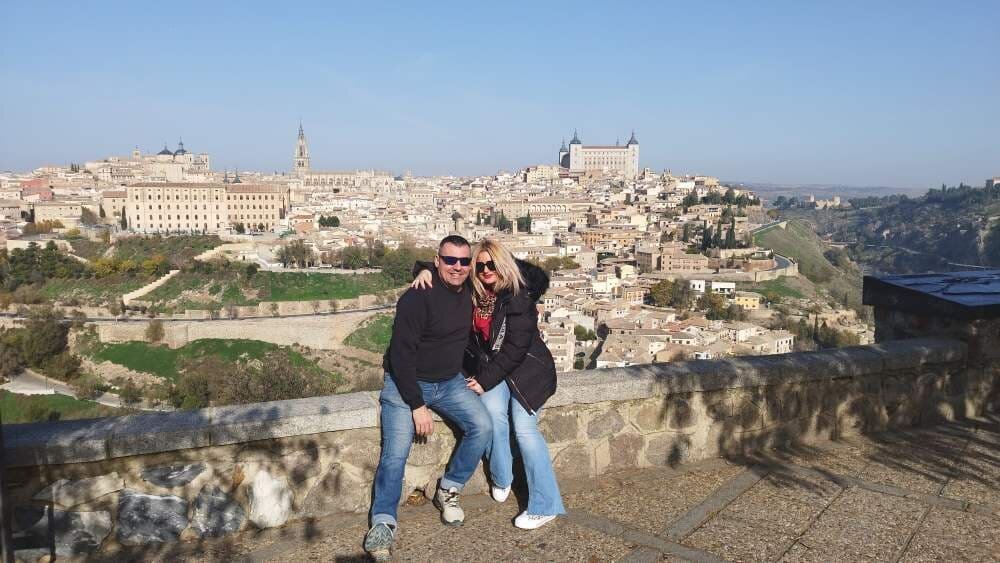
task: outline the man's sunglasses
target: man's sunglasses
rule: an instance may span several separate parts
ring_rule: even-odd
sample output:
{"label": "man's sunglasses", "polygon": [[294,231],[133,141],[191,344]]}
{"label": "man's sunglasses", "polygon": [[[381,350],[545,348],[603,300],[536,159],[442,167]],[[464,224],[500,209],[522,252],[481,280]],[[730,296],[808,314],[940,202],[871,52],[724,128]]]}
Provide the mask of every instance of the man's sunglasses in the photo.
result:
{"label": "man's sunglasses", "polygon": [[486,262],[476,262],[476,273],[482,273],[487,269],[493,272],[497,271],[496,265],[494,261],[491,260]]}
{"label": "man's sunglasses", "polygon": [[471,257],[460,257],[439,255],[438,257],[447,265],[452,266],[456,264],[456,263],[460,263],[462,267],[466,267],[470,266],[472,261]]}

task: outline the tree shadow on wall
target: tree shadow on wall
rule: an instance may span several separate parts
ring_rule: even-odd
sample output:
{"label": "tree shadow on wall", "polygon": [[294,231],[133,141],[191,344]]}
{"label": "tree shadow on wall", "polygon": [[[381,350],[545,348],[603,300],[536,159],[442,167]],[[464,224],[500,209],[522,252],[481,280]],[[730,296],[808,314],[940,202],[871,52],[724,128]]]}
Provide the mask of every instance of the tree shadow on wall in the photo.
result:
{"label": "tree shadow on wall", "polygon": [[[959,479],[974,487],[1000,488],[1000,438],[997,433],[997,417],[982,410],[973,413],[970,403],[999,406],[1000,376],[995,368],[971,366],[963,362],[903,362],[909,367],[890,369],[900,354],[933,359],[932,343],[915,341],[823,351],[627,368],[635,376],[653,376],[656,385],[665,398],[658,419],[670,438],[666,447],[646,448],[651,464],[672,466],[710,454],[767,471],[771,481],[781,486],[814,489],[828,486],[802,467],[814,468],[834,481],[844,476],[892,485],[903,473],[943,486]],[[694,428],[700,416],[706,416],[711,425],[705,451]],[[861,456],[850,464],[836,464],[837,456]],[[831,465],[846,475],[832,473]],[[852,445],[850,452],[837,445]]]}
{"label": "tree shadow on wall", "polygon": [[[105,447],[112,454],[121,447],[139,455],[145,446],[150,453],[165,449],[162,442],[175,440],[181,450],[144,454],[142,477],[132,474],[127,485],[108,492],[99,481],[88,488],[86,479],[128,469],[128,459],[61,465],[41,458],[36,466],[7,469],[8,482],[19,485],[17,498],[10,498],[21,518],[15,518],[16,549],[29,549],[34,560],[46,554],[54,558],[76,555],[95,561],[151,560],[234,560],[257,546],[286,541],[312,543],[328,535],[336,528],[363,518],[353,514],[335,522],[324,522],[323,516],[366,509],[369,501],[367,487],[359,488],[357,482],[371,483],[379,451],[378,428],[327,433],[282,437],[301,420],[333,414],[324,397],[170,413],[143,414],[102,419],[3,427],[8,443],[23,433],[45,433],[63,441],[71,437],[108,436]],[[251,521],[256,515],[250,502],[254,487],[270,488],[270,498],[290,499],[289,518],[295,525],[260,529]],[[81,524],[68,517],[80,512],[107,512],[111,517],[107,538],[114,546],[112,551],[94,552],[103,537],[94,540],[80,533]],[[83,504],[66,506],[53,499],[45,503],[31,498],[37,491],[61,479],[74,482],[73,497],[87,499]],[[174,476],[193,464],[205,467],[184,484],[157,482],[150,469]],[[138,429],[159,429],[155,436],[136,434]],[[363,530],[358,534],[357,555],[362,558]],[[349,468],[343,461],[346,457],[353,461]],[[148,542],[141,545],[127,545],[136,541]]]}

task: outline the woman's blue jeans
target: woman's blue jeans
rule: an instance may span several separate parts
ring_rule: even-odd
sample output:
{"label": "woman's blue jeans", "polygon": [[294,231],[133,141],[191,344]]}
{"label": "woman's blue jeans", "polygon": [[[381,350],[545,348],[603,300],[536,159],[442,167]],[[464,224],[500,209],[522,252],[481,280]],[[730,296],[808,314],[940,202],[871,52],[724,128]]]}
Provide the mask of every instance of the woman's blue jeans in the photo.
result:
{"label": "woman's blue jeans", "polygon": [[486,453],[494,486],[509,487],[513,480],[513,455],[510,442],[510,424],[512,420],[517,445],[522,457],[528,485],[528,500],[527,513],[535,515],[557,515],[565,512],[546,442],[538,428],[538,413],[529,414],[520,403],[512,397],[505,380],[480,397],[493,421],[493,440]]}

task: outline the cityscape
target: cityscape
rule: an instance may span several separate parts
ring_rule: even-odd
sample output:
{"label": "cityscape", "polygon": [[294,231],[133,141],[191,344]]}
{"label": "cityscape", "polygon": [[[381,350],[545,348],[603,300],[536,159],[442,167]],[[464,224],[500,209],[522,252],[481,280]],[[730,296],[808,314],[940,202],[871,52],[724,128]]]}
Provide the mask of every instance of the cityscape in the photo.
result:
{"label": "cityscape", "polygon": [[[9,267],[9,311],[44,301],[94,323],[94,338],[66,349],[83,361],[77,373],[53,373],[66,384],[81,376],[91,385],[119,391],[130,382],[140,389],[145,408],[175,408],[162,398],[178,396],[137,366],[145,354],[121,355],[136,334],[173,345],[176,331],[223,335],[233,333],[231,320],[311,316],[326,320],[339,309],[338,298],[362,299],[369,287],[391,292],[405,286],[407,273],[387,272],[385,255],[419,257],[448,234],[501,241],[517,258],[541,265],[551,275],[550,288],[539,303],[541,333],[562,371],[788,352],[872,342],[872,320],[860,304],[860,278],[843,295],[802,275],[796,258],[782,255],[764,242],[769,231],[788,228],[754,191],[707,176],[683,175],[640,167],[638,136],[632,131],[625,143],[585,145],[576,130],[549,163],[530,164],[517,171],[478,177],[416,177],[372,170],[326,171],[313,169],[304,123],[294,135],[289,135],[289,170],[274,175],[252,170],[212,170],[210,152],[188,152],[182,140],[153,154],[140,151],[0,177]],[[372,307],[370,318],[354,315],[357,328],[383,327],[382,340],[356,351],[349,333],[287,337],[271,323],[239,330],[240,338],[279,346],[306,343],[333,356],[366,354],[374,364],[387,344],[387,313]],[[17,278],[13,271],[26,256],[40,265],[46,259],[68,264]],[[264,292],[239,278],[245,267],[272,276]],[[806,198],[804,210],[849,207],[836,196],[828,200]],[[344,390],[357,388],[358,373],[336,373]],[[31,367],[11,383],[14,389],[38,375]],[[392,307],[381,294],[371,294],[385,310]],[[57,257],[41,258],[47,248],[54,248]]]}
{"label": "cityscape", "polygon": [[[641,7],[568,14],[543,6],[531,19],[493,8],[311,7],[317,18],[293,24],[271,8],[235,14],[230,40],[202,27],[229,19],[222,6],[206,7],[200,22],[175,14],[147,30],[139,11],[105,9],[92,39],[64,13],[43,34],[34,8],[18,7],[17,21],[26,22],[0,75],[16,79],[3,96],[0,168],[0,525],[4,563],[64,560],[291,561],[316,560],[732,561],[995,560],[1000,548],[1000,332],[1000,154],[993,35],[982,32],[996,6],[965,6],[952,15],[922,4],[901,21],[896,7],[730,9]],[[470,424],[409,396],[401,383],[398,353],[422,279],[444,283],[446,264],[469,278],[448,289],[472,294],[473,318],[463,317],[461,373],[472,397],[492,394],[477,378],[512,345],[507,319],[491,324],[524,284],[540,344],[518,361],[552,364],[551,392],[536,406],[515,386],[517,367],[502,375],[514,478],[503,490],[492,462],[498,433],[463,487],[449,488]],[[396,386],[412,421],[400,469],[399,523],[378,509]],[[531,419],[560,508],[533,515],[540,487],[519,409]],[[938,17],[978,33],[933,47],[908,38],[939,31]],[[114,70],[85,70],[61,57],[76,44],[82,53],[120,56]],[[156,42],[176,36],[183,46],[147,65]],[[24,39],[31,29],[59,45],[32,53]],[[592,33],[609,26],[621,32],[614,49]],[[925,84],[923,64],[954,85]],[[513,271],[498,254],[476,248],[509,249]],[[438,381],[415,367],[414,385]],[[975,76],[985,88],[952,87]],[[427,319],[448,314],[427,304]],[[511,285],[481,286],[491,276]]]}

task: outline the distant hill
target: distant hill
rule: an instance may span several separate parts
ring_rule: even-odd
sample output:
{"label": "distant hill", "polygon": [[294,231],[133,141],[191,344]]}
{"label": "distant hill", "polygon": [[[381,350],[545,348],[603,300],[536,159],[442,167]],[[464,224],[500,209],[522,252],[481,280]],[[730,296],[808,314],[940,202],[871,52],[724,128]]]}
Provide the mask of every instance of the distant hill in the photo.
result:
{"label": "distant hill", "polygon": [[813,195],[818,199],[829,199],[835,196],[840,196],[844,200],[857,197],[879,197],[897,194],[904,194],[911,197],[918,196],[924,192],[925,188],[877,186],[853,186],[834,184],[789,184],[750,182],[726,181],[726,185],[743,186],[753,191],[766,200],[773,200],[779,196],[796,197],[801,200],[806,196]]}
{"label": "distant hill", "polygon": [[849,210],[824,210],[820,211],[790,210],[782,211],[782,216],[809,222],[818,234],[835,243],[843,243],[851,255],[868,273],[918,273],[932,271],[951,271],[976,267],[1000,267],[1000,186],[976,188],[960,185],[956,187],[944,187],[930,190],[920,197],[912,198],[904,196],[859,198],[851,203],[856,207]]}

